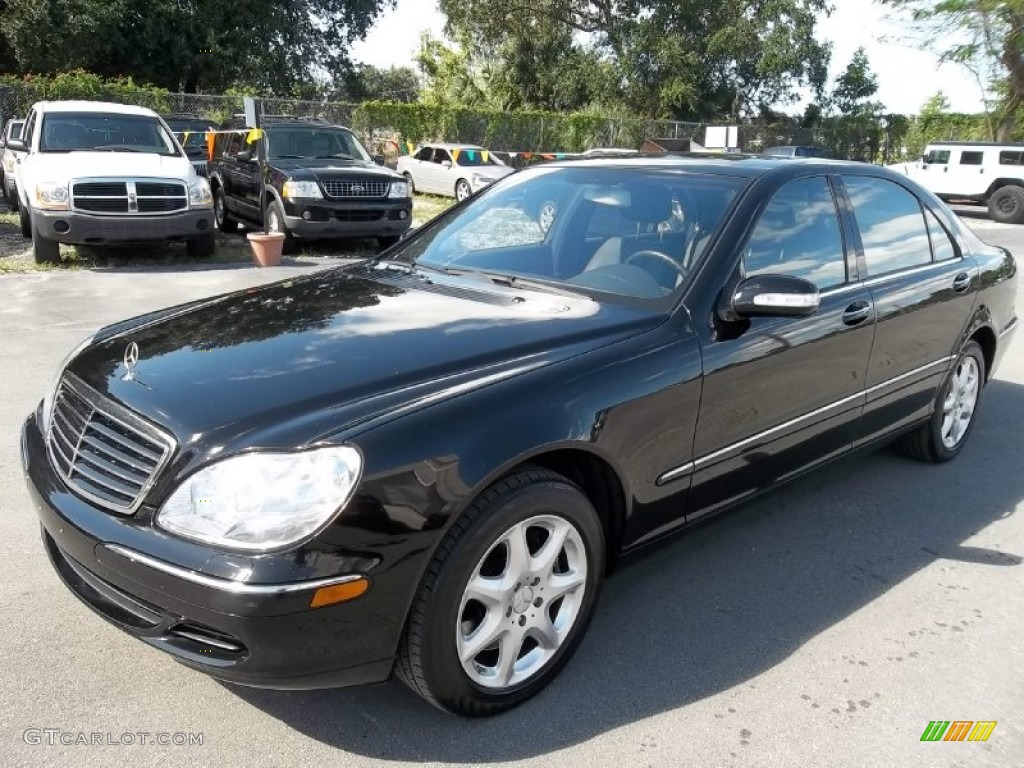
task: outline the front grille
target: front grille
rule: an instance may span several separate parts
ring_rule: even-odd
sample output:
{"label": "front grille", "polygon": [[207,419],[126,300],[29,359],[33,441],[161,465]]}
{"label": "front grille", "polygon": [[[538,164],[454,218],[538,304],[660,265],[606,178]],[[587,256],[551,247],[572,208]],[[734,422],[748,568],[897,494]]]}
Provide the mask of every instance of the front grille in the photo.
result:
{"label": "front grille", "polygon": [[72,210],[94,213],[124,215],[147,214],[165,214],[188,210],[188,192],[183,182],[175,180],[142,180],[104,181],[76,181],[71,185]]}
{"label": "front grille", "polygon": [[326,196],[332,198],[380,198],[387,195],[389,188],[389,181],[348,179],[327,179],[319,181]]}
{"label": "front grille", "polygon": [[341,210],[332,212],[334,216],[338,221],[353,222],[362,222],[377,221],[382,219],[387,215],[387,210],[375,209],[355,209],[351,210]]}
{"label": "front grille", "polygon": [[72,374],[66,372],[54,398],[47,442],[50,459],[57,472],[73,491],[111,510],[124,514],[134,513],[170,457],[175,444],[173,438],[128,410],[107,399]]}

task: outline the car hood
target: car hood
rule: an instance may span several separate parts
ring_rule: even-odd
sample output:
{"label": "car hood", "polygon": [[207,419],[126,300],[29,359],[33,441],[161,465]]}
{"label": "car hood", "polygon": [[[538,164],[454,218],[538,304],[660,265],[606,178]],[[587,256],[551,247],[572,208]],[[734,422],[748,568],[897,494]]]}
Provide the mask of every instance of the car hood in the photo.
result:
{"label": "car hood", "polygon": [[[469,277],[411,275],[405,269],[358,265],[198,302],[114,327],[72,361],[68,369],[94,388],[173,432],[182,446],[227,452],[253,446],[293,447],[327,437],[372,419],[386,418],[538,368],[656,326],[664,317],[639,308],[560,294],[504,288]],[[138,359],[130,377],[125,361],[128,345],[138,345]]]}
{"label": "car hood", "polygon": [[39,153],[32,156],[33,176],[39,181],[65,182],[70,179],[91,177],[166,178],[184,179],[193,173],[190,161],[184,157],[172,157],[146,153],[122,152],[76,152],[66,153]]}
{"label": "car hood", "polygon": [[338,176],[347,176],[355,173],[361,176],[378,177],[392,179],[398,176],[394,171],[376,164],[360,161],[347,161],[336,159],[272,159],[271,164],[277,171],[286,173],[289,177],[299,179],[326,179]]}
{"label": "car hood", "polygon": [[487,178],[493,181],[504,177],[514,172],[513,168],[506,166],[501,166],[495,165],[493,166],[481,166],[475,167],[469,166],[464,169],[474,175]]}

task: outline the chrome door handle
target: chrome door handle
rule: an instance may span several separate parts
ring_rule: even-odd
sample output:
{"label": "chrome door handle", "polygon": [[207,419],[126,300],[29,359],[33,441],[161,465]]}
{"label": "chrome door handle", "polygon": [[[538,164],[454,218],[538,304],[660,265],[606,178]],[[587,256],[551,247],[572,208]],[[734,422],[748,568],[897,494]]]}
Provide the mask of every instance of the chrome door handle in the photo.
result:
{"label": "chrome door handle", "polygon": [[853,303],[845,310],[842,316],[842,321],[845,325],[852,326],[860,324],[869,318],[872,313],[872,306],[870,302],[861,300]]}
{"label": "chrome door handle", "polygon": [[970,287],[971,281],[971,276],[966,272],[958,273],[954,279],[952,287],[955,292],[961,293],[965,291]]}

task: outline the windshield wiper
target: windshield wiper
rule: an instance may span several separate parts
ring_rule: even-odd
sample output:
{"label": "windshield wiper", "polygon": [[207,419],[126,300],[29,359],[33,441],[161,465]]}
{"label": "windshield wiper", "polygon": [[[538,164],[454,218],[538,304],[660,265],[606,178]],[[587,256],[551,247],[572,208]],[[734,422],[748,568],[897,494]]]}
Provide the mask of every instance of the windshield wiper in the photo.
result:
{"label": "windshield wiper", "polygon": [[315,159],[336,159],[350,160],[354,159],[347,155],[337,154],[331,155],[323,155],[315,156]]}
{"label": "windshield wiper", "polygon": [[154,151],[123,145],[100,145],[90,148],[83,148],[72,151],[101,151],[118,152],[122,151],[126,152],[143,153],[157,153]]}
{"label": "windshield wiper", "polygon": [[464,276],[479,275],[488,279],[495,284],[513,288],[518,288],[541,291],[580,298],[590,298],[587,294],[541,280],[537,280],[516,275],[493,272],[478,269],[461,267],[429,267],[423,264],[414,262],[417,268],[427,268],[453,276]]}
{"label": "windshield wiper", "polygon": [[307,159],[306,156],[294,154],[277,154],[270,159]]}

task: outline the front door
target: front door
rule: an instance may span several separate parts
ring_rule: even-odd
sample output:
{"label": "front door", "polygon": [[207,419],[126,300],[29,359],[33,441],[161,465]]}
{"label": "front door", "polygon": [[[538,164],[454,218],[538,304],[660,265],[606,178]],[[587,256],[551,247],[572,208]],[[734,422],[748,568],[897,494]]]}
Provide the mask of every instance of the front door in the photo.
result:
{"label": "front door", "polygon": [[855,237],[860,270],[871,293],[877,315],[875,337],[866,379],[866,402],[858,442],[866,442],[926,416],[931,411],[936,389],[948,368],[975,302],[975,289],[980,271],[972,259],[963,257],[961,250],[940,217],[906,188],[892,180],[846,173],[842,178],[856,224]]}
{"label": "front door", "polygon": [[839,218],[832,185],[826,176],[813,176],[788,182],[762,207],[748,240],[736,257],[736,271],[731,279],[762,274],[785,274],[805,278],[819,286],[821,307],[810,317],[758,317],[703,330],[704,385],[694,447],[691,520],[770,486],[850,448],[863,403],[864,381],[871,349],[874,321],[870,291],[856,283],[856,263]]}

